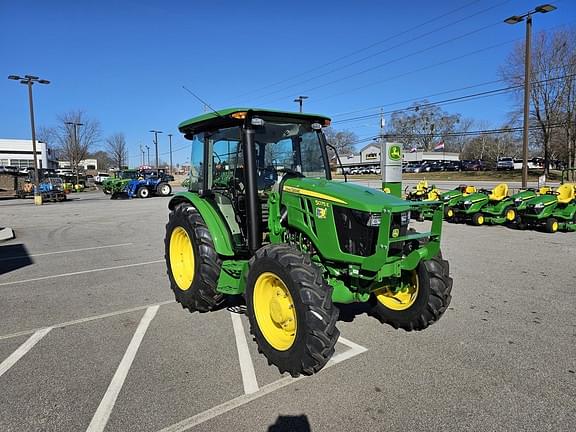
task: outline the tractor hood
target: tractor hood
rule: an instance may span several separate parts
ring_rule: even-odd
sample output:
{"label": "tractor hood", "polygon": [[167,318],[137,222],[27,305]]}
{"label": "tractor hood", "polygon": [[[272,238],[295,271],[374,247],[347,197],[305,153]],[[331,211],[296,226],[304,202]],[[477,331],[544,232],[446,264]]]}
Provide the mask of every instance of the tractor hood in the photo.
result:
{"label": "tractor hood", "polygon": [[341,206],[369,212],[379,212],[385,208],[400,211],[408,209],[413,203],[404,200],[376,189],[352,183],[322,179],[308,178],[291,178],[284,183],[282,193],[291,193],[314,198],[321,201]]}
{"label": "tractor hood", "polygon": [[476,192],[471,194],[467,196],[463,196],[460,201],[469,202],[473,204],[483,201],[488,201],[488,194],[480,192]]}

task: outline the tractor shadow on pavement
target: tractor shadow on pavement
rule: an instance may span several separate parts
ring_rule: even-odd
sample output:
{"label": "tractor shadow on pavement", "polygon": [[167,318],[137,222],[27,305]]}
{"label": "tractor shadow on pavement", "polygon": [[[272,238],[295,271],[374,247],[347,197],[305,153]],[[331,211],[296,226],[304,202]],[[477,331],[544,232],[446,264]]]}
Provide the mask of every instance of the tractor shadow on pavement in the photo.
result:
{"label": "tractor shadow on pavement", "polygon": [[338,320],[346,322],[353,322],[356,317],[365,314],[369,316],[373,316],[370,313],[372,307],[369,301],[364,303],[337,304],[339,311],[339,316]]}
{"label": "tractor shadow on pavement", "polygon": [[8,245],[0,246],[0,275],[31,265],[34,263],[29,254],[26,248],[23,244],[14,244]]}
{"label": "tractor shadow on pavement", "polygon": [[307,417],[305,414],[298,416],[279,416],[274,424],[273,424],[268,428],[268,432],[311,432],[311,427]]}

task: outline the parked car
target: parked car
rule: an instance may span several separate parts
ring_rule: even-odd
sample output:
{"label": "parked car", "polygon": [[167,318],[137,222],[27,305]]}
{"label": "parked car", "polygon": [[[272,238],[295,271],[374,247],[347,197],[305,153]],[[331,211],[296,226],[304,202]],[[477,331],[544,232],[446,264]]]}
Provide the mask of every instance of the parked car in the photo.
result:
{"label": "parked car", "polygon": [[484,162],[481,160],[468,160],[466,161],[462,161],[462,170],[469,171],[481,171],[486,170],[486,166]]}
{"label": "parked car", "polygon": [[94,177],[94,181],[96,184],[100,184],[105,180],[109,178],[110,178],[110,174],[106,173],[100,173],[100,172],[95,176]]}
{"label": "parked car", "polygon": [[462,169],[461,161],[443,161],[442,166],[443,164],[444,171],[461,171]]}
{"label": "parked car", "polygon": [[499,170],[513,170],[514,168],[514,159],[511,157],[502,157],[500,158],[499,158],[496,165],[496,169]]}

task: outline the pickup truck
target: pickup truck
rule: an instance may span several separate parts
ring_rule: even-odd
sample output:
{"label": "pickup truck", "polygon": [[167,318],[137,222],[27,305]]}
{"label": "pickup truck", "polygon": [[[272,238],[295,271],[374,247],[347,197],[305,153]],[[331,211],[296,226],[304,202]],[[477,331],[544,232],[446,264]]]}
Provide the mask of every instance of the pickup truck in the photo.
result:
{"label": "pickup truck", "polygon": [[513,170],[514,168],[514,159],[511,157],[502,157],[498,159],[496,169],[499,170]]}

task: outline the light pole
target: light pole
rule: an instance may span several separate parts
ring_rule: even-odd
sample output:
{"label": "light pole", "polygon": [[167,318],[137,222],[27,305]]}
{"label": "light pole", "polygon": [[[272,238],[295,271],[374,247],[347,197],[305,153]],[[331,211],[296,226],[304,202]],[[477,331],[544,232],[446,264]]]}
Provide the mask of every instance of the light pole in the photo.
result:
{"label": "light pole", "polygon": [[159,170],[158,149],[158,139],[157,135],[164,132],[156,130],[151,130],[148,132],[154,133],[154,138],[156,162],[156,170]]}
{"label": "light pole", "polygon": [[145,165],[150,165],[150,147],[147,145],[145,145],[147,152],[147,161]]}
{"label": "light pole", "polygon": [[[73,138],[74,152],[77,156],[80,152],[78,148],[79,142],[78,138],[77,129],[78,127],[83,125],[82,123],[70,122],[65,122],[66,125],[73,126]],[[79,174],[78,170],[80,161],[79,160],[77,161],[73,161],[77,163],[76,164],[75,168],[76,174],[76,184],[80,183],[79,182]]]}
{"label": "light pole", "polygon": [[173,175],[173,171],[172,154],[172,134],[168,134],[169,140],[170,161],[170,175]]}
{"label": "light pole", "polygon": [[39,182],[40,170],[38,164],[35,130],[34,115],[33,105],[32,86],[34,83],[45,84],[49,84],[50,81],[42,79],[36,76],[26,75],[22,77],[15,75],[9,75],[8,79],[20,81],[20,83],[28,86],[29,104],[31,124],[32,140],[33,154],[35,178],[34,182],[35,186],[34,195],[34,201],[36,205],[42,205],[42,198],[39,192]]}
{"label": "light pole", "polygon": [[299,105],[299,112],[303,112],[303,102],[304,100],[310,98],[307,96],[298,96],[295,100],[294,98],[294,102],[297,102]]}
{"label": "light pole", "polygon": [[[503,21],[508,24],[516,24],[522,21],[526,18],[525,62],[524,93],[523,146],[522,183],[523,188],[527,188],[528,176],[528,149],[529,127],[530,94],[531,48],[532,15],[536,13],[548,13],[558,8],[550,4],[545,4],[536,7],[532,10],[522,15],[510,17]],[[545,173],[547,169],[547,159],[546,155],[547,151],[545,144]]]}

